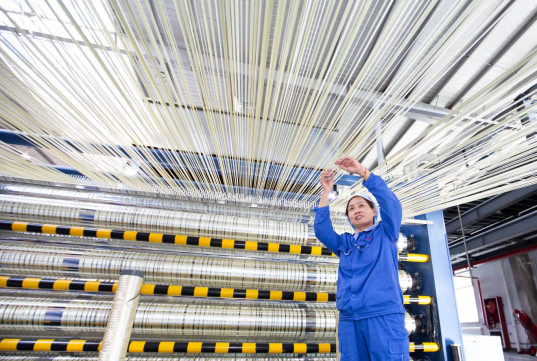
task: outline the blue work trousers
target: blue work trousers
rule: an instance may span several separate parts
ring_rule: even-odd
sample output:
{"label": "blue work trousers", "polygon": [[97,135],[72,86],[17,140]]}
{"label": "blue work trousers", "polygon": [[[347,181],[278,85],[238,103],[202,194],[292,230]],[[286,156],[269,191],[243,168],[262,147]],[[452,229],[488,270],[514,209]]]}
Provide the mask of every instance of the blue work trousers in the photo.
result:
{"label": "blue work trousers", "polygon": [[338,336],[339,340],[339,347],[341,355],[341,361],[409,361],[409,344],[408,333],[405,327],[404,314],[400,313],[395,313],[382,316],[368,318],[361,320],[339,320]]}

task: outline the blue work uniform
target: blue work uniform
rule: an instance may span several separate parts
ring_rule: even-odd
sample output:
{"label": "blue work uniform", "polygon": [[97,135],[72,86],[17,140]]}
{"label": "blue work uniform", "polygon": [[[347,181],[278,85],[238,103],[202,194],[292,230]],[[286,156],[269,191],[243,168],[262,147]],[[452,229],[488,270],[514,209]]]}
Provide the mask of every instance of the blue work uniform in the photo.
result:
{"label": "blue work uniform", "polygon": [[340,312],[339,331],[341,361],[352,360],[409,360],[409,339],[404,323],[404,312],[402,291],[399,285],[397,243],[402,217],[401,203],[380,177],[373,174],[363,184],[377,200],[382,211],[382,221],[361,232],[353,234],[349,233],[337,234],[333,229],[328,206],[317,208],[314,227],[316,237],[340,258],[338,274],[336,305]]}

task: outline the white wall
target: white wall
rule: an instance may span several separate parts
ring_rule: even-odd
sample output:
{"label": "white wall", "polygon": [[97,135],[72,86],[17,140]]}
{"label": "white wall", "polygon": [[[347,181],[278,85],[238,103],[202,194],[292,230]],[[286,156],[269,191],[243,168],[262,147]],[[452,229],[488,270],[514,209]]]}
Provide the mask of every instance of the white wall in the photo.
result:
{"label": "white wall", "polygon": [[[537,250],[533,250],[535,251],[528,252],[527,254],[530,260],[533,273],[534,276],[537,275]],[[537,287],[537,277],[533,277],[536,287]]]}
{"label": "white wall", "polygon": [[[478,278],[480,283],[481,289],[482,299],[497,297],[501,297],[504,305],[503,309],[510,341],[512,348],[520,349],[524,349],[530,346],[528,338],[524,329],[513,315],[513,309],[516,308],[524,310],[524,308],[521,304],[517,288],[513,276],[512,263],[507,259],[496,261],[478,265],[472,269],[473,276]],[[537,252],[532,252],[530,258],[532,261],[530,266],[537,270],[537,262],[533,263],[533,260],[537,261]],[[471,293],[466,292],[466,300],[456,300],[462,304],[470,302]],[[455,273],[459,276],[469,276],[468,270]],[[464,330],[465,323],[469,320],[461,320],[461,324]],[[468,322],[467,325],[472,325]]]}

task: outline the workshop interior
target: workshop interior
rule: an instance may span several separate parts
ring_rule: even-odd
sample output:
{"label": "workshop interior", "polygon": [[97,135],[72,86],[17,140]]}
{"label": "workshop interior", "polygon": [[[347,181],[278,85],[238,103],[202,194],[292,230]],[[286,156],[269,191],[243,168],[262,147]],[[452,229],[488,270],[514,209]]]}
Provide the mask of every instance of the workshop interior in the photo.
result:
{"label": "workshop interior", "polygon": [[320,173],[334,168],[335,185],[330,198],[331,219],[337,233],[353,232],[344,211],[350,196],[366,192],[360,177],[333,166],[338,158],[350,156],[384,179],[402,204],[403,220],[398,243],[399,281],[403,295],[410,356],[413,361],[504,360],[503,351],[535,356],[537,344],[537,15],[537,0],[404,0],[388,1],[348,0],[3,0],[0,4],[0,360],[253,360],[338,361],[336,290],[339,258],[315,238],[313,224],[321,193]]}

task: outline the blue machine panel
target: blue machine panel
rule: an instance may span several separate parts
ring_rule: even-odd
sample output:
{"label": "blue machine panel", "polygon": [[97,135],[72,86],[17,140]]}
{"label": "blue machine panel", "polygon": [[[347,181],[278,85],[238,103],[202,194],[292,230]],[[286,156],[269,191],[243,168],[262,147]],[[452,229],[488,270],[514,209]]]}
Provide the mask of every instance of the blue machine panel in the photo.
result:
{"label": "blue machine panel", "polygon": [[422,295],[434,297],[433,304],[429,306],[413,304],[407,306],[407,310],[414,316],[422,316],[427,333],[423,334],[415,334],[411,336],[411,341],[418,343],[436,341],[440,346],[440,351],[423,353],[418,351],[411,356],[416,360],[445,361],[452,361],[451,349],[450,344],[457,344],[462,345],[461,331],[457,312],[449,250],[442,211],[436,211],[416,218],[428,221],[432,224],[420,225],[405,225],[402,230],[406,237],[413,236],[417,244],[416,253],[428,254],[430,258],[428,263],[415,263],[407,262],[403,264],[403,268],[412,275],[418,275],[420,282],[420,289],[409,294],[414,295]]}

